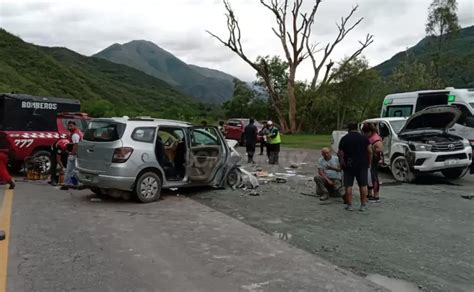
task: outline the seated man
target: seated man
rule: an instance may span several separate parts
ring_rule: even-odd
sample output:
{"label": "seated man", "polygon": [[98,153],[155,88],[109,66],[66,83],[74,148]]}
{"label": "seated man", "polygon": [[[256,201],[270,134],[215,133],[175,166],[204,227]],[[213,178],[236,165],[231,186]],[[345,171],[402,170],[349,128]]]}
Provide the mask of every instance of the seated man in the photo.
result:
{"label": "seated man", "polygon": [[331,155],[331,152],[329,148],[323,148],[321,151],[322,156],[319,160],[318,170],[318,174],[313,178],[316,183],[316,193],[320,198],[321,201],[327,200],[329,198],[329,194],[333,196],[341,197],[340,190],[342,186],[341,175],[341,170],[338,157],[334,155]]}

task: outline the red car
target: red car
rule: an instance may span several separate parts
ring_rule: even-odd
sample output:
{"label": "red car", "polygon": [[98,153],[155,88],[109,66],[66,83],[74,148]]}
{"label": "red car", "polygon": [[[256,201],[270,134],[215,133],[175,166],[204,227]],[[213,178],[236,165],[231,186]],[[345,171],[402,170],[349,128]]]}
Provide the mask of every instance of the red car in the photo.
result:
{"label": "red car", "polygon": [[[245,127],[249,124],[249,119],[245,118],[232,118],[227,121],[224,127],[225,129],[225,133],[226,139],[230,139],[239,141],[240,145],[245,145],[244,132]],[[260,132],[263,127],[264,126],[257,121],[255,121],[254,125],[256,126],[259,132]],[[257,143],[261,142],[262,138],[263,137],[259,136],[257,138]]]}

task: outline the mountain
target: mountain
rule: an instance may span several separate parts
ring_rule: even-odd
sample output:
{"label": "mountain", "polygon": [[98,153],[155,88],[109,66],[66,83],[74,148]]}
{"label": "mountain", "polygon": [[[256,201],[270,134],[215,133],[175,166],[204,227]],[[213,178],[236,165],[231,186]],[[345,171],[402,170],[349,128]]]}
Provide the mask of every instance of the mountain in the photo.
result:
{"label": "mountain", "polygon": [[[441,51],[441,65],[440,76],[446,85],[452,86],[460,88],[465,87],[474,87],[474,25],[460,30],[458,36],[447,46]],[[419,43],[403,52],[399,52],[390,59],[374,67],[383,77],[388,77],[399,64],[405,59],[407,55],[423,63],[428,64],[433,60],[437,51],[437,43],[435,37],[424,37]]]}
{"label": "mountain", "polygon": [[231,98],[234,90],[233,77],[227,74],[214,70],[186,64],[169,52],[161,48],[152,42],[140,40],[136,40],[123,44],[115,44],[105,49],[94,55],[94,57],[99,57],[117,63],[126,65],[137,69],[157,78],[161,79],[201,101],[211,103],[221,103]]}
{"label": "mountain", "polygon": [[11,92],[50,96],[75,98],[81,100],[85,108],[93,111],[98,109],[99,114],[152,114],[170,118],[194,115],[198,104],[191,97],[182,93],[163,81],[135,69],[99,58],[87,57],[65,48],[52,48],[37,46],[26,42],[0,28],[0,92]]}

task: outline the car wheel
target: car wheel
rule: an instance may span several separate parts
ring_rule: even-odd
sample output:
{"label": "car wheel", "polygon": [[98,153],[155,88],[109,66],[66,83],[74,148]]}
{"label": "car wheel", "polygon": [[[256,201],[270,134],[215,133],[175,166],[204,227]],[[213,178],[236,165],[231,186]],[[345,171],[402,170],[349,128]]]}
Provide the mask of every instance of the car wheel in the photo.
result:
{"label": "car wheel", "polygon": [[38,150],[40,151],[36,151],[32,156],[33,159],[41,162],[44,167],[42,170],[42,174],[50,174],[52,162],[51,159],[51,154],[49,151],[43,150]]}
{"label": "car wheel", "polygon": [[137,181],[135,188],[135,192],[136,196],[140,202],[145,203],[153,202],[158,200],[161,194],[162,183],[161,179],[157,173],[151,172],[146,172],[141,175]]}
{"label": "car wheel", "polygon": [[226,181],[228,186],[232,188],[236,188],[237,187],[241,184],[242,180],[242,176],[240,171],[238,168],[234,168],[228,173]]}
{"label": "car wheel", "polygon": [[462,177],[467,174],[468,170],[468,168],[453,168],[451,169],[446,169],[441,171],[444,177],[445,177],[448,179],[457,179]]}
{"label": "car wheel", "polygon": [[391,168],[392,173],[394,177],[397,181],[404,182],[413,182],[415,178],[415,176],[411,170],[407,160],[404,156],[398,156],[392,161]]}

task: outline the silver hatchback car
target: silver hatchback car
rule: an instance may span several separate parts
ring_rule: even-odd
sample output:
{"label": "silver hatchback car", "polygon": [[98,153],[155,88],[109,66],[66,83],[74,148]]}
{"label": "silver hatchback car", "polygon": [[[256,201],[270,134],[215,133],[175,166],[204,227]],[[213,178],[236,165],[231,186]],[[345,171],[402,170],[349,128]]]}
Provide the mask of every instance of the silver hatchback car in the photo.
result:
{"label": "silver hatchback car", "polygon": [[145,203],[155,201],[159,199],[162,188],[173,188],[195,186],[203,186],[224,187],[232,174],[238,172],[238,165],[242,156],[230,146],[217,128],[213,127],[197,127],[185,122],[148,118],[102,118],[92,120],[84,135],[83,141],[79,144],[77,158],[77,175],[80,182],[97,194],[108,194],[112,196],[123,196],[123,193],[134,193],[139,201]]}

